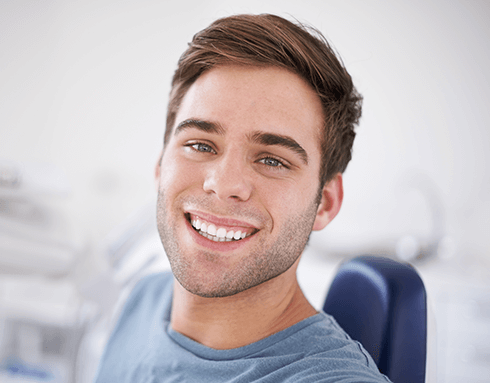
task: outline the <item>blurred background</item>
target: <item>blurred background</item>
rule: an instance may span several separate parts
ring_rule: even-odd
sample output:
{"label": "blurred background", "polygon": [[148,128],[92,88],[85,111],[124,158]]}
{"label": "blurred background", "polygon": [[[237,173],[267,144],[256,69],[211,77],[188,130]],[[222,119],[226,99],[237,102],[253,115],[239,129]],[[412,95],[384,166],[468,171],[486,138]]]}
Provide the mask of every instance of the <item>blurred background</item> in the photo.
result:
{"label": "blurred background", "polygon": [[324,33],[338,51],[364,99],[364,111],[354,147],[353,159],[344,176],[345,198],[340,215],[322,232],[313,234],[298,275],[306,293],[319,309],[334,271],[342,260],[364,253],[382,255],[412,263],[424,278],[434,313],[436,352],[430,357],[439,382],[484,382],[490,374],[490,128],[490,75],[490,2],[484,0],[450,1],[435,0],[391,1],[334,0],[274,1],[138,1],[86,0],[82,2],[20,0],[0,0],[0,382],[38,381],[90,382],[116,311],[130,285],[143,274],[167,267],[154,225],[154,167],[162,145],[170,80],[178,59],[194,34],[217,18],[237,13],[272,13],[311,24]]}

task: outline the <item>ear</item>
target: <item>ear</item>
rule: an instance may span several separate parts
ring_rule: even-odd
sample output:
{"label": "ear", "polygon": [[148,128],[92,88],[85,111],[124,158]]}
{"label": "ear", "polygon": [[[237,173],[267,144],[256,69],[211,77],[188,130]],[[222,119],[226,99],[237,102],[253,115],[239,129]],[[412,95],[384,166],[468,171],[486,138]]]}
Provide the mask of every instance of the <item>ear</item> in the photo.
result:
{"label": "ear", "polygon": [[337,173],[332,180],[326,183],[322,190],[322,194],[321,201],[318,207],[315,221],[312,230],[319,231],[328,225],[338,213],[341,207],[343,199],[343,182],[341,173]]}
{"label": "ear", "polygon": [[161,166],[163,154],[163,150],[162,150],[156,164],[155,169],[155,175],[154,173],[155,179],[155,188],[158,193],[159,187],[160,178],[161,170]]}

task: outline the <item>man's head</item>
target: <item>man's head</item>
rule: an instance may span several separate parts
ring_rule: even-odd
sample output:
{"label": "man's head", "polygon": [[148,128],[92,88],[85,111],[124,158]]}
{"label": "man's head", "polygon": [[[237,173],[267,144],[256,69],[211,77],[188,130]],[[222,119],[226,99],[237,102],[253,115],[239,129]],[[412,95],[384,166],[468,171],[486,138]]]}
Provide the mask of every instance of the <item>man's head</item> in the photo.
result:
{"label": "man's head", "polygon": [[220,19],[195,35],[187,50],[182,54],[172,81],[172,87],[168,108],[164,143],[167,143],[175,123],[175,117],[183,98],[191,85],[205,72],[216,66],[226,64],[236,64],[258,66],[274,66],[287,69],[303,78],[312,88],[321,100],[324,116],[323,130],[319,138],[322,155],[321,168],[319,178],[321,187],[336,174],[344,172],[351,157],[351,152],[355,135],[354,128],[360,118],[362,97],[357,93],[350,76],[324,37],[316,30],[295,24],[278,16],[265,14],[263,15],[238,15]]}
{"label": "man's head", "polygon": [[158,206],[158,228],[175,277],[187,291],[205,297],[222,297],[238,294],[270,280],[294,283],[296,267],[312,230],[320,230],[332,220],[340,209],[343,193],[341,174],[348,162],[354,133],[352,128],[359,115],[359,101],[348,75],[328,47],[300,28],[275,16],[234,16],[214,23],[207,29],[197,34],[181,61],[174,77],[165,138],[165,148],[156,169],[159,193]]}

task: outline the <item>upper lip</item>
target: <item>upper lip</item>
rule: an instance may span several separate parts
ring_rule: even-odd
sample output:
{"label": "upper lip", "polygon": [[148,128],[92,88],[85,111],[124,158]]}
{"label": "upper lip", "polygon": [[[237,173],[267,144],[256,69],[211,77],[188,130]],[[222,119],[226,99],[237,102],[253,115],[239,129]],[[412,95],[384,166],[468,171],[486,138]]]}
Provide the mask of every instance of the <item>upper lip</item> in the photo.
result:
{"label": "upper lip", "polygon": [[211,214],[196,210],[187,210],[186,213],[187,214],[195,215],[207,222],[212,223],[219,227],[236,227],[249,228],[258,230],[258,227],[254,224],[242,220],[238,220],[233,218],[219,217]]}

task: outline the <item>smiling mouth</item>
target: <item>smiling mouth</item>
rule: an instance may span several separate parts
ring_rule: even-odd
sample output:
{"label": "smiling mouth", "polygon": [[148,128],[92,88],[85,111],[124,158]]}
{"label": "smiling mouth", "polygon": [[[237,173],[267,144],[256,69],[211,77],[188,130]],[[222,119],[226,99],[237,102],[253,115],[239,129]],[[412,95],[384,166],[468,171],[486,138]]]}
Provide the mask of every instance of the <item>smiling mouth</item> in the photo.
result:
{"label": "smiling mouth", "polygon": [[218,227],[211,223],[206,222],[202,219],[198,218],[191,219],[190,214],[186,214],[186,218],[191,224],[194,230],[204,237],[210,240],[217,242],[235,242],[249,237],[253,235],[258,231],[257,229],[229,230],[223,227]]}

